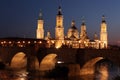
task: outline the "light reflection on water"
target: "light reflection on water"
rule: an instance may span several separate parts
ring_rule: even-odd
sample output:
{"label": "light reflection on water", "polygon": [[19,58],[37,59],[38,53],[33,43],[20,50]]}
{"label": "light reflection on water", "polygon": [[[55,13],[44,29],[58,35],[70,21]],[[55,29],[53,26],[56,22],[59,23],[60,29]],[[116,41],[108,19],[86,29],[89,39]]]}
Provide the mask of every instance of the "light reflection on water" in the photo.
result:
{"label": "light reflection on water", "polygon": [[18,78],[16,79],[12,79],[15,80],[29,80],[26,78]]}
{"label": "light reflection on water", "polygon": [[3,70],[0,71],[0,80],[120,80],[120,77],[117,76],[120,76],[120,68],[117,67],[111,64],[112,63],[107,60],[101,60],[100,62],[96,63],[96,68],[95,66],[94,74],[89,75],[79,76],[75,77],[77,76],[72,77],[70,76],[71,77],[59,78],[50,78],[42,77],[38,74],[40,74],[40,71],[39,73],[31,72],[31,75],[30,72],[22,71],[17,72],[13,71]]}
{"label": "light reflection on water", "polygon": [[[26,75],[17,74],[13,76],[13,75],[12,76],[9,76],[9,77],[7,76],[8,74],[6,73],[2,78],[0,77],[0,80],[120,80],[120,78],[119,79],[111,79],[110,78],[108,79],[108,74],[106,75],[106,71],[104,72],[105,69],[103,68],[104,70],[101,71],[101,73],[103,73],[103,74],[99,74],[99,75],[86,75],[86,76],[81,76],[81,77],[66,77],[66,78],[44,78],[44,77],[37,76],[35,77],[35,76],[29,76],[26,74]],[[97,76],[97,78],[95,78]],[[33,74],[34,74],[34,73]],[[1,74],[0,74],[1,75]],[[6,74],[7,74],[7,75]],[[10,75],[10,74],[9,74]]]}
{"label": "light reflection on water", "polygon": [[[113,78],[114,77],[109,78],[111,77],[109,76],[113,76],[114,72],[109,72],[108,73],[108,69],[104,66],[102,67],[101,67],[100,71],[97,73],[93,75],[89,75],[81,76],[73,77],[59,78],[48,78],[37,76],[36,77],[35,73],[32,73],[32,75],[30,75],[26,72],[22,73],[24,72],[20,73],[17,72],[16,74],[15,71],[13,75],[13,72],[4,71],[0,71],[0,80],[120,80],[120,77],[115,79],[115,77]],[[110,75],[109,73],[110,73],[112,74]]]}

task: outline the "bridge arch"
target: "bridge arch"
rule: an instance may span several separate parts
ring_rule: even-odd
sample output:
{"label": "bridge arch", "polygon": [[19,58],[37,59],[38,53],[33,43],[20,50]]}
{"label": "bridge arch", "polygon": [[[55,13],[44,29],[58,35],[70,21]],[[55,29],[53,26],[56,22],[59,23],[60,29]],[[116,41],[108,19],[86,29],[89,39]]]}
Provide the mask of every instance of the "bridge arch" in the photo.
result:
{"label": "bridge arch", "polygon": [[27,63],[27,57],[25,53],[23,52],[17,52],[12,58],[10,64],[10,68],[19,70],[20,69],[25,69],[26,71]]}
{"label": "bridge arch", "polygon": [[87,64],[86,62],[83,67],[82,67],[80,71],[80,75],[87,75],[95,73],[94,72],[94,68],[96,63],[101,60],[105,58],[102,57],[97,57],[92,59],[88,61],[87,60]]}
{"label": "bridge arch", "polygon": [[57,54],[53,53],[51,53],[47,55],[41,60],[40,65],[40,71],[45,71],[54,69],[55,65],[57,61]]}

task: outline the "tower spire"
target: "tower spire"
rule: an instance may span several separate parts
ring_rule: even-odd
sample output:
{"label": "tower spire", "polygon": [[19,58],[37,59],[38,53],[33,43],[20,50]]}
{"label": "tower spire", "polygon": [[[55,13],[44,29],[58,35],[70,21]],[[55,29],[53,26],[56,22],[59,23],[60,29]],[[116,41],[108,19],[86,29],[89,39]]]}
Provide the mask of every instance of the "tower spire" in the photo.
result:
{"label": "tower spire", "polygon": [[102,18],[102,22],[105,22],[106,24],[105,17],[103,14]]}
{"label": "tower spire", "polygon": [[61,0],[58,0],[58,5],[61,6],[62,2]]}
{"label": "tower spire", "polygon": [[62,15],[62,10],[60,5],[58,9],[58,14],[56,15]]}
{"label": "tower spire", "polygon": [[43,20],[42,10],[40,10],[39,17],[38,19],[41,20]]}
{"label": "tower spire", "polygon": [[83,15],[82,20],[82,25],[85,25],[85,20]]}
{"label": "tower spire", "polygon": [[75,26],[75,20],[72,20],[71,25],[71,26]]}

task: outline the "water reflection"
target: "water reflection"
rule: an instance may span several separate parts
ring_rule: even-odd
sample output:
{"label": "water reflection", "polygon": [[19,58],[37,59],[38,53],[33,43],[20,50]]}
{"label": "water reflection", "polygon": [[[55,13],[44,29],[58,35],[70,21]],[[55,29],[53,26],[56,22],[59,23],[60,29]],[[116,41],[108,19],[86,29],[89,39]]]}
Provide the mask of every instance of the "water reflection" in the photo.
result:
{"label": "water reflection", "polygon": [[116,66],[110,61],[106,59],[103,59],[99,61],[95,64],[94,74],[90,75],[74,76],[66,77],[68,76],[61,78],[62,77],[56,78],[47,78],[39,75],[42,73],[38,71],[39,72],[35,71],[37,72],[27,72],[22,70],[22,71],[5,70],[1,70],[0,73],[0,80],[120,80],[120,68],[119,68]]}
{"label": "water reflection", "polygon": [[101,66],[97,75],[96,74],[96,79],[99,80],[108,80],[109,75],[108,70],[109,69],[105,66]]}
{"label": "water reflection", "polygon": [[120,76],[119,72],[120,74],[119,69],[119,67],[115,66],[112,62],[107,59],[103,59],[99,61],[95,64],[95,71],[94,76],[95,74],[95,80],[113,80],[116,78],[114,77]]}
{"label": "water reflection", "polygon": [[18,78],[16,79],[12,79],[15,80],[29,80],[26,78]]}
{"label": "water reflection", "polygon": [[[105,80],[105,78],[100,78],[94,79],[90,76],[85,76],[84,78],[82,77],[83,78],[79,77],[74,77],[70,78],[72,77],[68,78],[48,78],[38,77],[40,78],[36,77],[32,78],[26,77],[21,77],[11,78],[13,77],[5,78],[0,78],[2,80]],[[112,79],[106,79],[109,80],[120,80],[119,76],[118,78]]]}

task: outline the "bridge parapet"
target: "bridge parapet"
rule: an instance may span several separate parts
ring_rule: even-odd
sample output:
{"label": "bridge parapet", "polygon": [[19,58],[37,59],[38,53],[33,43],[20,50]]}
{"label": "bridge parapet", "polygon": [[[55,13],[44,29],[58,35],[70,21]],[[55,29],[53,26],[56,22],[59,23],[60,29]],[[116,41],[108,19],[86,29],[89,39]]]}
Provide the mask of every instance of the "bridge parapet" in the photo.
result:
{"label": "bridge parapet", "polygon": [[0,41],[0,46],[3,47],[26,47],[38,45],[39,47],[43,47],[47,46],[46,42],[47,43],[45,40],[39,39],[25,38],[1,38]]}

